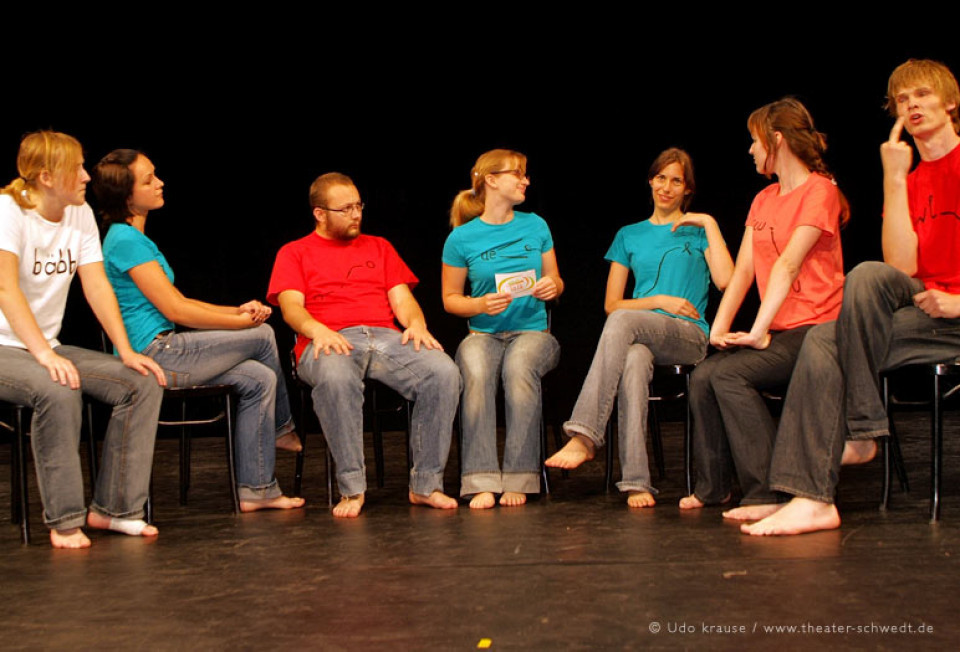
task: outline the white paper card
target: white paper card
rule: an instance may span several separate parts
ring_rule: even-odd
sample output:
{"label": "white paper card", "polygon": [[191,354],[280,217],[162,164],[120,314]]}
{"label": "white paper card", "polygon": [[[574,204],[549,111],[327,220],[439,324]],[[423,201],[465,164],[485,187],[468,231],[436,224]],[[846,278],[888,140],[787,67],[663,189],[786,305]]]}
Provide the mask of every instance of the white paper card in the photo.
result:
{"label": "white paper card", "polygon": [[524,271],[508,273],[499,273],[495,274],[495,280],[497,291],[501,293],[505,292],[511,294],[514,298],[530,295],[533,293],[536,280],[536,273],[534,269],[524,270]]}

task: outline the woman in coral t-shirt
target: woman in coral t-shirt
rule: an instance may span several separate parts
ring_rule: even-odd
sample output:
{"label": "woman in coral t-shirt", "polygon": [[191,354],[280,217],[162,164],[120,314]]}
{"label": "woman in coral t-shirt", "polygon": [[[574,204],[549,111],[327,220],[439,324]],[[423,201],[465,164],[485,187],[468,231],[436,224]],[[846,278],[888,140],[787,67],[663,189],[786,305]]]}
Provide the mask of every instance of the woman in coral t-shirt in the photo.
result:
{"label": "woman in coral t-shirt", "polygon": [[[806,331],[814,325],[835,319],[840,311],[844,276],[839,230],[849,215],[847,203],[821,159],[826,149],[825,136],[815,129],[811,115],[798,100],[787,98],[764,106],[751,114],[747,123],[753,141],[750,150],[759,173],[778,178],[756,196],[751,207],[732,279],[724,294],[710,332],[710,343],[721,351],[698,366],[691,379],[690,400],[694,424],[694,455],[697,479],[694,493],[680,500],[680,508],[687,509],[728,502],[731,497],[730,461],[734,464],[742,494],[741,505],[776,504],[777,498],[767,485],[767,474],[777,428],[760,392],[787,386]],[[761,299],[760,308],[749,332],[731,332],[732,321],[755,278]],[[742,518],[739,509],[723,512],[726,518]]]}

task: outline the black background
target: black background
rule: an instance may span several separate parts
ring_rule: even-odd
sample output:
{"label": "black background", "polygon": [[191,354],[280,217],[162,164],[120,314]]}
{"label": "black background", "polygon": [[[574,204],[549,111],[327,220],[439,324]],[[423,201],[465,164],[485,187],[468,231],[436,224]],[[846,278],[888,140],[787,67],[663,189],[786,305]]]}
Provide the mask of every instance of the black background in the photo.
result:
{"label": "black background", "polygon": [[[768,182],[754,171],[745,119],[753,109],[788,94],[802,99],[829,140],[827,161],[852,206],[852,221],[842,235],[846,267],[880,257],[881,169],[877,150],[893,122],[883,109],[888,73],[908,57],[931,57],[960,71],[960,56],[950,40],[906,31],[912,16],[897,16],[896,39],[858,21],[845,26],[807,13],[775,17],[765,10],[703,15],[681,5],[638,8],[627,14],[590,6],[590,14],[502,5],[475,6],[461,18],[441,9],[415,8],[296,13],[260,4],[255,14],[130,16],[107,12],[60,17],[54,27],[33,14],[8,21],[24,28],[4,44],[0,179],[14,178],[17,146],[23,133],[48,127],[74,135],[84,144],[88,168],[114,147],[145,150],[165,183],[166,207],[151,214],[146,228],[176,270],[178,287],[188,296],[228,305],[263,297],[276,251],[314,228],[306,194],[312,179],[334,169],[353,177],[366,204],[363,231],[388,238],[421,280],[415,291],[431,328],[452,355],[467,326],[443,311],[440,296],[440,258],[451,199],[469,184],[469,170],[479,153],[499,146],[527,153],[532,184],[522,209],[538,213],[550,223],[566,291],[554,315],[554,330],[563,350],[560,370],[565,401],[575,398],[604,321],[605,252],[618,228],[649,216],[652,207],[645,172],[655,156],[669,145],[687,148],[695,162],[698,190],[691,209],[714,214],[735,256],[751,199]],[[88,310],[73,296],[62,339],[92,344],[97,331]],[[276,313],[272,320],[284,349],[293,338]],[[753,296],[741,311],[740,325],[748,327],[757,307]]]}

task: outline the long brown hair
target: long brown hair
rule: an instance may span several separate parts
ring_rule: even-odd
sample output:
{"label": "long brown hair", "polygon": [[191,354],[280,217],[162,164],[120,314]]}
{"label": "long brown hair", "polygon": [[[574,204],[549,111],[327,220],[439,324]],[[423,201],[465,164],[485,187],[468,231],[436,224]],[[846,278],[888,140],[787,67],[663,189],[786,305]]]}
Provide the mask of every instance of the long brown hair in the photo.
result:
{"label": "long brown hair", "polygon": [[[826,135],[816,130],[811,114],[799,100],[789,97],[768,104],[754,111],[748,118],[748,129],[760,142],[768,153],[768,163],[772,164],[776,159],[776,133],[779,132],[792,153],[813,173],[819,174],[836,183],[834,176],[828,169],[822,158],[827,148]],[[841,191],[840,194],[841,211],[840,222],[842,227],[848,222],[850,215],[849,203]]]}

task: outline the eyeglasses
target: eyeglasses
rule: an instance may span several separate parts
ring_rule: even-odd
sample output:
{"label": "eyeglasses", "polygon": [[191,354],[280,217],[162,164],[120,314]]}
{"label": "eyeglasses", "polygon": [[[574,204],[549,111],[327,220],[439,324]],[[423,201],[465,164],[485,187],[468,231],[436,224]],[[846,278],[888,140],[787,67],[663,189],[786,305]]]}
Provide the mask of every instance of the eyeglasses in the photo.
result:
{"label": "eyeglasses", "polygon": [[363,212],[365,204],[362,202],[356,202],[358,203],[350,204],[338,209],[319,206],[322,210],[333,212],[349,214],[353,213],[355,211],[361,213]]}
{"label": "eyeglasses", "polygon": [[505,170],[494,171],[487,174],[495,175],[510,174],[515,176],[519,179],[524,179],[529,178],[528,174],[525,170],[517,169],[511,169]]}

